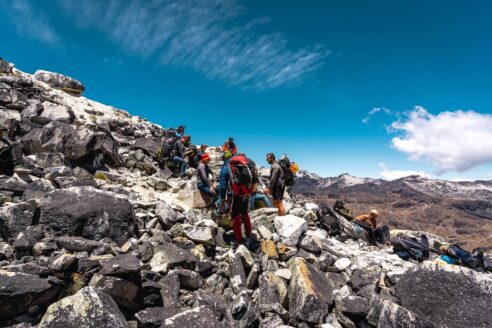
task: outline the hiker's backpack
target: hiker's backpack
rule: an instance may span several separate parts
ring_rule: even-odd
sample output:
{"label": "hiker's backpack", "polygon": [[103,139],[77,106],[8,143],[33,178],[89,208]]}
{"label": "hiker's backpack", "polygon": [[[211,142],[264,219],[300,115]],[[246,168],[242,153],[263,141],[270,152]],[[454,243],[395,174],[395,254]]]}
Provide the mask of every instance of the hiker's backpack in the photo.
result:
{"label": "hiker's backpack", "polygon": [[248,158],[246,158],[247,164],[252,176],[252,184],[255,184],[259,182],[259,176],[256,164],[252,159]]}
{"label": "hiker's backpack", "polygon": [[229,162],[230,174],[231,175],[230,180],[231,190],[235,196],[249,195],[251,192],[251,187],[253,179],[252,173],[249,168],[247,159],[243,156],[238,156],[231,158]]}
{"label": "hiker's backpack", "polygon": [[429,251],[429,246],[428,239],[426,235],[422,234],[420,242],[416,239],[411,237],[398,237],[390,241],[393,246],[394,253],[398,255],[401,259],[407,260],[411,258],[419,262],[421,262],[428,259],[430,254]]}
{"label": "hiker's backpack", "polygon": [[281,167],[284,174],[284,178],[285,186],[293,186],[295,182],[294,181],[294,175],[290,167],[291,163],[289,159],[286,155],[283,155],[278,161],[278,163]]}
{"label": "hiker's backpack", "polygon": [[[461,263],[465,266],[474,269],[478,269],[482,267],[483,265],[483,252],[482,254],[478,254],[480,256],[475,256],[463,249],[459,246],[455,244],[454,244],[450,246],[450,247],[452,251],[456,256]],[[474,253],[477,254],[477,251],[475,248]]]}
{"label": "hiker's backpack", "polygon": [[195,155],[196,157],[198,150],[198,149],[196,145],[191,145],[186,148],[186,152],[187,154],[192,152],[194,157]]}
{"label": "hiker's backpack", "polygon": [[341,232],[336,216],[330,207],[324,204],[320,204],[322,205],[319,205],[319,210],[320,226],[329,233],[330,237],[331,236],[339,235]]}
{"label": "hiker's backpack", "polygon": [[175,130],[170,128],[170,129],[165,130],[164,133],[162,145],[160,153],[159,160],[167,160],[173,156],[173,152],[175,144],[179,139],[179,138]]}

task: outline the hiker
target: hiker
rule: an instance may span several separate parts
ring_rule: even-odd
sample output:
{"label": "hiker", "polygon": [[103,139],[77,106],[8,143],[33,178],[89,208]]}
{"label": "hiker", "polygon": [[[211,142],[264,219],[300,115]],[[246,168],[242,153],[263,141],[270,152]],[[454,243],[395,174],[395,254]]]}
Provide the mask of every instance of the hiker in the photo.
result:
{"label": "hiker", "polygon": [[264,192],[271,195],[273,199],[273,204],[278,210],[278,216],[285,216],[286,212],[283,203],[283,199],[285,188],[285,175],[283,169],[275,159],[275,155],[273,153],[269,153],[266,158],[267,162],[271,165],[270,178],[270,182],[268,188]]}
{"label": "hiker", "polygon": [[[217,196],[218,190],[215,188],[214,183],[215,178],[212,171],[208,165],[211,159],[209,153],[202,154],[201,160],[197,168],[197,179],[198,177],[197,187],[200,191],[212,197],[213,198]],[[209,175],[212,176],[212,179],[209,179]]]}
{"label": "hiker", "polygon": [[189,144],[190,140],[190,136],[183,136],[177,140],[174,145],[171,158],[170,160],[175,163],[179,166],[179,171],[180,177],[181,177],[185,176],[186,170],[188,165],[185,159],[186,155],[186,148]]}
{"label": "hiker", "polygon": [[334,205],[332,210],[339,214],[345,218],[350,221],[354,220],[352,210],[345,207],[343,201],[341,200],[337,200]]}
{"label": "hiker", "polygon": [[235,156],[237,152],[237,148],[232,137],[231,137],[227,140],[226,140],[223,146],[223,151],[230,151],[233,157],[234,156]]}
{"label": "hiker", "polygon": [[4,135],[8,130],[4,127],[0,125],[0,175],[5,175],[12,176],[14,172],[14,156],[13,147],[10,141]]}
{"label": "hiker", "polygon": [[265,207],[272,208],[274,207],[269,198],[264,194],[264,189],[265,191],[266,187],[262,180],[259,177],[258,180],[253,186],[252,193],[250,199],[250,210],[252,210],[256,209],[256,203],[263,203],[263,206],[259,206],[258,208],[263,208]]}
{"label": "hiker", "polygon": [[197,153],[197,157],[201,159],[201,156],[205,153],[208,146],[206,144],[202,144],[200,147],[200,148]]}
{"label": "hiker", "polygon": [[185,130],[186,127],[182,125],[181,125],[176,128],[176,136],[180,138],[184,136]]}
{"label": "hiker", "polygon": [[228,190],[230,175],[230,171],[229,162],[232,155],[230,151],[225,151],[222,157],[223,161],[223,165],[222,165],[219,177],[219,189],[220,193],[219,194],[218,203],[221,213],[227,212],[230,207],[230,203],[228,201],[231,199],[228,195]]}
{"label": "hiker", "polygon": [[186,148],[185,157],[186,155],[186,161],[188,165],[188,167],[191,167],[196,169],[198,165],[201,158],[201,154],[199,158],[197,154],[200,153],[195,145],[191,145]]}
{"label": "hiker", "polygon": [[[244,243],[246,247],[250,247],[251,226],[250,219],[248,212],[249,202],[249,198],[251,194],[252,188],[253,175],[248,165],[248,161],[245,155],[242,154],[234,157],[229,160],[230,175],[229,184],[232,195],[231,212],[231,216],[233,224],[234,237],[236,244],[235,246]],[[244,224],[246,240],[243,238],[242,231],[242,223]]]}
{"label": "hiker", "polygon": [[357,216],[354,223],[355,223],[365,230],[365,231],[371,245],[377,245],[377,242],[382,243],[388,243],[390,238],[390,233],[388,225],[384,225],[377,228],[377,219],[379,212],[373,209],[369,214]]}
{"label": "hiker", "polygon": [[291,163],[290,159],[284,154],[278,161],[278,163],[282,169],[282,170],[284,174],[284,182],[285,190],[290,198],[292,199],[293,197],[292,189],[295,183],[295,181],[294,177],[298,170],[298,165],[293,162]]}
{"label": "hiker", "polygon": [[428,259],[430,254],[429,249],[429,242],[427,236],[423,234],[421,235],[421,239],[419,242],[416,238],[408,237],[404,237],[401,233],[395,237],[390,239],[390,242],[393,247],[393,252],[397,255],[404,260],[414,259],[419,262],[421,262]]}
{"label": "hiker", "polygon": [[484,255],[483,251],[479,248],[474,249],[471,254],[459,246],[455,244],[449,245],[445,244],[440,246],[439,250],[441,253],[441,259],[446,262],[450,264],[459,264],[476,270],[478,269],[491,270],[491,266],[488,262]]}

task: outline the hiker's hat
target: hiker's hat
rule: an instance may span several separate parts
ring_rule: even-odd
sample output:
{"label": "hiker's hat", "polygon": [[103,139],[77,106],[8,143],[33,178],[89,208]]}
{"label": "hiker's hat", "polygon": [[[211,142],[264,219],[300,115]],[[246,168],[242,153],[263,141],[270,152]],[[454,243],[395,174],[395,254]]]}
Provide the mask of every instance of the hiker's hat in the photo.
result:
{"label": "hiker's hat", "polygon": [[375,209],[372,209],[369,214],[370,217],[373,218],[377,218],[379,215],[379,211]]}
{"label": "hiker's hat", "polygon": [[201,157],[201,159],[202,161],[209,160],[211,159],[209,154],[208,153],[204,153]]}

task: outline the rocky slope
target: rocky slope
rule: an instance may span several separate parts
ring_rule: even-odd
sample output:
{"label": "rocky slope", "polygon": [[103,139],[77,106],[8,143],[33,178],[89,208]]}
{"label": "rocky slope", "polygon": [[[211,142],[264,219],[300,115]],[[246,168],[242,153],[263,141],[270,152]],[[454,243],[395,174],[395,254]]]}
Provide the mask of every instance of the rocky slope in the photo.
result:
{"label": "rocky slope", "polygon": [[381,221],[395,228],[422,230],[441,235],[454,243],[460,244],[467,248],[481,247],[487,249],[492,249],[492,181],[457,182],[429,179],[417,176],[411,176],[391,181],[376,179],[354,177],[346,174],[331,178],[322,178],[314,174],[302,171],[297,178],[294,191],[315,199],[321,203],[333,204],[335,200],[340,199],[344,200],[348,207],[353,208],[357,215],[362,214],[373,208],[377,208],[382,211]]}
{"label": "rocky slope", "polygon": [[[28,75],[0,60],[0,118],[2,124],[14,122],[16,146],[25,164],[13,177],[0,176],[0,326],[27,327],[287,327],[487,327],[491,321],[489,308],[492,303],[492,279],[490,275],[431,261],[419,265],[403,261],[388,248],[376,248],[361,241],[348,239],[344,242],[328,236],[327,232],[319,228],[317,207],[314,203],[286,201],[287,217],[276,217],[277,209],[261,209],[251,212],[254,244],[250,251],[242,245],[234,251],[228,243],[232,237],[225,220],[214,221],[195,186],[196,182],[192,168],[185,179],[175,178],[169,170],[160,169],[154,160],[162,131],[161,127],[117,109],[103,105],[80,96],[84,89],[81,83],[67,77],[46,72]],[[210,147],[215,171],[220,166],[220,149]]]}

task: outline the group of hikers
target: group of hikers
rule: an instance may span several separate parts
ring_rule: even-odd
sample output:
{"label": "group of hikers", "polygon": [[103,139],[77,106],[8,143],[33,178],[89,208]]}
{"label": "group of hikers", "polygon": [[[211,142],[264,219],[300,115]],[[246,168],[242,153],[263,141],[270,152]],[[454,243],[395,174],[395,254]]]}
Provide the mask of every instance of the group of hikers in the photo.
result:
{"label": "group of hikers", "polygon": [[[248,212],[257,208],[268,207],[277,208],[279,217],[287,214],[283,202],[286,189],[294,185],[294,177],[300,168],[285,155],[279,159],[272,153],[266,154],[266,160],[271,167],[268,186],[262,181],[255,162],[243,153],[239,153],[233,138],[228,138],[222,146],[222,164],[218,178],[210,167],[211,156],[206,151],[208,147],[204,143],[199,148],[191,144],[191,137],[185,134],[185,126],[179,126],[178,128],[165,130],[162,145],[157,154],[158,163],[174,169],[181,177],[186,176],[187,169],[191,167],[196,169],[197,187],[200,192],[211,199],[210,204],[219,215],[230,213],[233,231],[235,248],[242,243],[249,248],[251,244],[251,224]],[[451,264],[458,264],[478,270],[492,270],[490,263],[479,248],[469,252],[454,244],[429,245],[428,237],[422,234],[419,239],[401,234],[391,238],[389,225],[378,225],[379,210],[373,209],[366,215],[354,216],[352,210],[346,207],[342,200],[337,200],[333,206],[319,205],[320,225],[333,236],[342,235],[364,239],[371,245],[378,246],[386,245],[392,246],[395,254],[406,260],[412,259],[420,262],[429,258],[431,252],[439,253],[441,261]],[[16,148],[6,135],[8,129],[0,125],[0,175],[13,175],[17,170],[22,156],[16,156]],[[241,233],[244,224],[245,236]]]}
{"label": "group of hikers", "polygon": [[[167,129],[159,155],[160,163],[173,163],[180,176],[186,176],[186,171],[188,167],[196,168],[197,188],[201,193],[212,200],[210,203],[215,206],[215,211],[221,214],[230,213],[234,235],[234,246],[244,244],[249,247],[251,243],[251,224],[248,212],[256,208],[267,207],[277,207],[279,216],[284,216],[286,212],[283,202],[286,187],[294,185],[294,176],[299,169],[298,165],[290,160],[285,155],[277,161],[276,156],[272,153],[266,154],[266,160],[271,166],[269,184],[265,185],[260,176],[255,162],[243,153],[239,153],[233,137],[227,139],[222,147],[222,157],[223,163],[217,178],[209,165],[211,160],[210,154],[206,153],[207,145],[202,145],[199,150],[190,143],[191,137],[184,134],[185,126],[180,126],[175,130]],[[244,224],[245,236],[241,233]]]}
{"label": "group of hikers", "polygon": [[465,266],[476,270],[485,271],[492,271],[492,267],[488,260],[480,248],[475,248],[471,253],[465,250],[456,244],[450,244],[433,241],[438,245],[430,245],[428,238],[425,234],[420,234],[420,240],[412,236],[405,235],[400,232],[391,239],[390,230],[388,225],[378,225],[377,219],[379,215],[379,210],[372,209],[367,215],[353,216],[353,211],[345,206],[342,200],[337,200],[332,208],[326,205],[320,205],[320,214],[322,219],[321,226],[331,233],[331,235],[342,235],[342,233],[353,238],[361,238],[367,240],[370,245],[377,246],[383,245],[392,246],[394,253],[404,260],[408,260],[412,259],[419,262],[429,259],[431,252],[437,253],[440,260],[446,263]]}

